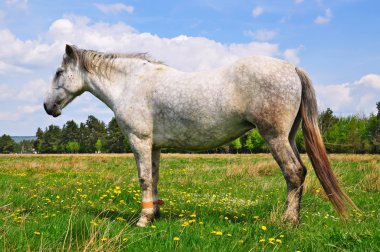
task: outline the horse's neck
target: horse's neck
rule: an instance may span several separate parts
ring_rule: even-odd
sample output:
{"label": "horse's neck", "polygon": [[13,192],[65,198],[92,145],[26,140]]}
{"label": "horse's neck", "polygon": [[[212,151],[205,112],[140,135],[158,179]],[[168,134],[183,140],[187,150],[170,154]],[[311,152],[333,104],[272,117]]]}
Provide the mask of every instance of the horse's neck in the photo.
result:
{"label": "horse's neck", "polygon": [[86,79],[87,85],[87,90],[107,105],[109,108],[114,109],[115,107],[115,102],[125,89],[125,85],[128,85],[128,83],[133,83],[133,80],[136,76],[137,72],[144,70],[145,63],[140,60],[128,59],[116,59],[114,63],[114,67],[110,72],[106,74],[94,72],[95,73],[87,73]]}

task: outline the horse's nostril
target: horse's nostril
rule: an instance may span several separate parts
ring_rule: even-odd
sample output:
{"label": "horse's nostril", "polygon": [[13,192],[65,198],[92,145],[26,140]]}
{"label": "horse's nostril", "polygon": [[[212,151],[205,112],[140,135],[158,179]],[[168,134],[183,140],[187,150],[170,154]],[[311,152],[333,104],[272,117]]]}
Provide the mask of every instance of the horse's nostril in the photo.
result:
{"label": "horse's nostril", "polygon": [[57,103],[54,103],[53,106],[55,108],[58,106]]}

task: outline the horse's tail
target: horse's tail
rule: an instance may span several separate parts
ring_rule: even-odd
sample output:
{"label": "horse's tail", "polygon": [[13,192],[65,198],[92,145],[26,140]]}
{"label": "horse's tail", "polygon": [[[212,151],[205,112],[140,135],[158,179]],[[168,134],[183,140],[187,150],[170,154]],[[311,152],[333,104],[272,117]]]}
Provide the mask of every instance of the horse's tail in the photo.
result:
{"label": "horse's tail", "polygon": [[302,127],[306,148],[306,150],[316,174],[329,199],[341,217],[347,217],[347,213],[346,208],[347,204],[357,209],[357,208],[350,198],[342,191],[336,178],[331,168],[327,154],[318,125],[317,117],[318,115],[317,103],[314,89],[310,80],[305,72],[301,68],[296,68],[296,72],[297,72],[302,84],[302,96],[300,110],[303,120]]}

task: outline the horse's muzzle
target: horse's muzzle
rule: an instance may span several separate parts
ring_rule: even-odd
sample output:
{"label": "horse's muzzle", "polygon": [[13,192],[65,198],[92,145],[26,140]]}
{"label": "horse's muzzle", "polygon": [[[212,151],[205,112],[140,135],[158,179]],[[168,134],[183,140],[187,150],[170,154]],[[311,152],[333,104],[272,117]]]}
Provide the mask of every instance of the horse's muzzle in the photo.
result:
{"label": "horse's muzzle", "polygon": [[53,108],[49,108],[49,107],[45,102],[44,105],[43,103],[44,107],[44,108],[47,114],[52,115],[54,117],[58,117],[61,113],[61,112],[57,103],[54,103],[52,107]]}

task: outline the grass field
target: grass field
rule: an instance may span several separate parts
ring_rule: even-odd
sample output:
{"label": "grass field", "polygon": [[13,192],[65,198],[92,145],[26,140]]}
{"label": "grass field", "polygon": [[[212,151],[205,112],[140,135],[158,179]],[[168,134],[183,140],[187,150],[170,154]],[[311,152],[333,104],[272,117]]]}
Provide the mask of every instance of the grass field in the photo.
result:
{"label": "grass field", "polygon": [[140,207],[140,194],[134,160],[131,155],[61,155],[57,156],[41,155],[22,156],[10,155],[0,157],[0,251],[68,251],[234,251],[380,251],[380,156],[368,155],[330,155],[333,166],[342,186],[362,211],[351,211],[349,221],[341,222],[323,192],[308,161],[307,165],[309,172],[306,180],[301,215],[301,223],[298,228],[291,228],[281,221],[285,198],[285,182],[279,169],[270,155],[201,155],[167,154],[162,157],[159,186],[161,198],[165,201],[160,219],[143,229],[134,226]]}

